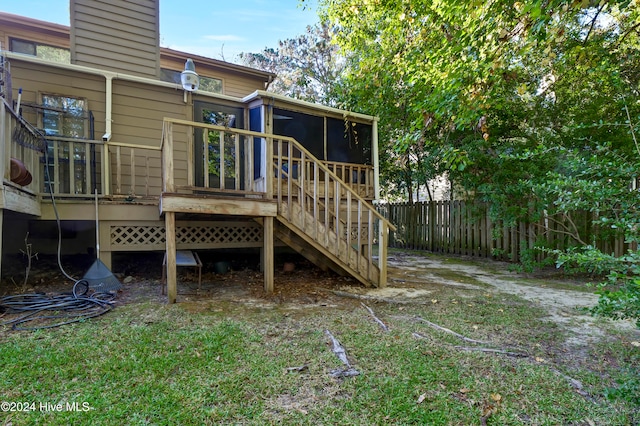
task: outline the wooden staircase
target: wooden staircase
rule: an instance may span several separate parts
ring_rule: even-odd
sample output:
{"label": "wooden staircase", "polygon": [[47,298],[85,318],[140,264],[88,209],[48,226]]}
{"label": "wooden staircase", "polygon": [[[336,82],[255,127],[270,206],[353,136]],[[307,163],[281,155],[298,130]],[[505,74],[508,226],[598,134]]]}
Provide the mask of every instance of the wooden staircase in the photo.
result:
{"label": "wooden staircase", "polygon": [[[300,219],[302,213],[298,205],[294,205],[295,212],[292,216],[295,220],[290,220],[281,214],[277,215],[278,223],[275,229],[276,237],[325,271],[329,269],[341,275],[349,275],[368,286],[379,286],[380,271],[378,265],[374,263],[372,258],[365,256],[352,246],[348,246],[345,239],[337,239],[334,233],[323,224],[308,226],[303,231]],[[305,212],[308,221],[313,219],[312,215]],[[319,235],[315,231],[320,231]]]}
{"label": "wooden staircase", "polygon": [[[340,169],[344,179],[338,176],[331,167],[316,158],[293,138],[213,125],[166,118],[163,133],[163,194],[161,198],[161,214],[168,207],[167,212],[195,211],[219,214],[221,210],[217,198],[220,194],[236,196],[233,208],[226,206],[224,212],[253,216],[265,229],[265,250],[272,250],[271,238],[276,237],[321,268],[350,276],[367,286],[385,287],[387,278],[386,260],[388,232],[396,229],[366,200],[359,195],[358,187],[362,182],[362,175],[357,167]],[[190,173],[184,186],[175,185],[173,173],[173,125],[191,127],[193,131],[209,132],[202,137],[209,144],[204,146],[204,153],[210,152],[212,147],[221,154],[212,168],[219,171],[221,185],[211,189],[206,178],[204,187],[196,187]],[[182,190],[192,194],[209,192],[214,195],[195,203],[181,201],[172,208],[170,204]],[[275,212],[262,207],[275,202]],[[193,147],[187,141],[187,151],[193,152]],[[211,163],[206,163],[204,169],[211,169]],[[229,186],[221,182],[231,179]],[[265,284],[271,278],[265,277]]]}
{"label": "wooden staircase", "polygon": [[[380,215],[371,204],[359,196],[357,191],[311,154],[294,139],[270,136],[267,140],[271,147],[268,153],[272,159],[273,180],[274,184],[273,195],[278,205],[276,236],[282,241],[323,269],[330,269],[340,274],[350,276],[367,286],[386,286],[386,249],[388,229],[396,229]],[[374,257],[374,249],[379,249],[378,258]]]}

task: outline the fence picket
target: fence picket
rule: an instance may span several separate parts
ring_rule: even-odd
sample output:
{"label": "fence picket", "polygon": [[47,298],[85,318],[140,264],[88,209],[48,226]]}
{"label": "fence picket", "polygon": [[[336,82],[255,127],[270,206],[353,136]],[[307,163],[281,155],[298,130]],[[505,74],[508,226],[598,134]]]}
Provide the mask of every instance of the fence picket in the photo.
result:
{"label": "fence picket", "polygon": [[[389,247],[403,248],[481,257],[493,257],[497,259],[519,262],[522,256],[522,250],[533,250],[538,242],[544,241],[547,246],[553,249],[566,249],[571,243],[565,229],[573,224],[565,217],[551,217],[546,215],[537,222],[518,223],[510,227],[506,226],[502,221],[493,221],[489,216],[488,205],[469,204],[460,200],[453,201],[429,201],[413,203],[404,203],[382,204],[378,206],[379,212],[398,228],[389,234]],[[636,247],[625,242],[623,237],[602,238],[602,230],[591,222],[595,219],[586,212],[573,218],[574,224],[583,235],[591,237],[601,236],[596,246],[606,253],[614,253],[617,257]],[[542,261],[547,255],[542,252],[535,254],[535,260]]]}

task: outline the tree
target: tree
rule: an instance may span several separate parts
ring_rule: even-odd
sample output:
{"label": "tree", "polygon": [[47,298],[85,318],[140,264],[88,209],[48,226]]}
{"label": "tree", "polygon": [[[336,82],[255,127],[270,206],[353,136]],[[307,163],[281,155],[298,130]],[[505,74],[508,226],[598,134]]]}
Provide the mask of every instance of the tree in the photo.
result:
{"label": "tree", "polygon": [[[636,248],[614,262],[609,254],[595,249],[596,239],[622,234],[633,248],[638,241],[640,219],[638,191],[629,186],[637,174],[640,158],[637,141],[640,118],[640,11],[635,2],[626,0],[604,2],[545,0],[508,1],[404,0],[321,0],[322,16],[334,25],[336,38],[349,62],[342,85],[348,107],[380,116],[380,134],[387,151],[386,177],[407,188],[431,173],[447,172],[466,196],[488,202],[494,219],[512,223],[519,220],[564,219],[571,249],[556,253],[560,265],[609,274],[602,284],[600,313],[640,318],[638,253]],[[588,234],[570,225],[585,208],[603,231],[598,235]]]}
{"label": "tree", "polygon": [[[452,176],[462,179],[471,175],[466,168],[466,164],[491,160],[485,156],[500,153],[494,149],[516,140],[535,145],[530,126],[526,123],[529,114],[548,100],[556,64],[564,59],[561,51],[570,31],[585,38],[579,44],[594,38],[598,28],[578,2],[546,1],[515,2],[497,1],[490,2],[420,1],[385,1],[327,0],[321,3],[324,18],[330,20],[335,27],[336,39],[350,59],[347,84],[350,95],[349,109],[361,109],[381,117],[380,126],[384,134],[387,123],[392,130],[403,128],[402,134],[418,133],[419,137],[404,138],[418,143],[414,148],[425,154],[420,156],[435,165],[434,169],[452,169]],[[608,9],[600,8],[597,16],[616,15],[633,24],[635,18],[619,7],[628,6],[628,2],[613,2]],[[391,131],[386,137],[389,147],[402,155],[408,144],[394,142]],[[479,181],[460,182],[471,192],[477,193]],[[620,34],[632,35],[634,26],[627,25],[631,31]],[[489,170],[484,163],[477,171]],[[397,126],[408,122],[410,127]],[[456,176],[456,170],[465,172]]]}
{"label": "tree", "polygon": [[331,105],[335,105],[336,101],[335,87],[340,78],[344,65],[344,58],[339,54],[337,45],[332,43],[332,34],[330,26],[326,22],[312,26],[308,26],[306,33],[295,38],[279,41],[279,48],[268,48],[259,53],[240,53],[240,58],[244,65],[268,71],[277,75],[276,79],[271,83],[269,90],[284,95],[303,100]]}

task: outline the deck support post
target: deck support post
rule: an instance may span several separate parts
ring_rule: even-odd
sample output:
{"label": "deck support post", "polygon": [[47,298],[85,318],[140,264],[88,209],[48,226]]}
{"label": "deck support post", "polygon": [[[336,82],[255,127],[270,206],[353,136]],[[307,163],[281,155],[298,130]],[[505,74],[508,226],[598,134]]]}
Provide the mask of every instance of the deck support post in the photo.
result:
{"label": "deck support post", "polygon": [[387,225],[383,222],[379,220],[379,238],[378,242],[379,244],[378,248],[379,276],[378,288],[385,288],[387,285],[387,257],[388,237],[389,229]]}
{"label": "deck support post", "polygon": [[112,270],[112,253],[111,248],[110,223],[106,222],[99,221],[98,225],[99,229],[97,234],[98,238],[96,242],[97,256],[108,269]]}
{"label": "deck support post", "polygon": [[263,256],[262,263],[264,270],[264,286],[265,292],[270,294],[274,292],[274,268],[275,270],[274,261],[274,217],[263,217],[263,224]]}
{"label": "deck support post", "polygon": [[168,303],[176,303],[177,296],[176,247],[176,235],[175,212],[166,212],[165,215],[166,249],[166,258],[167,256],[166,269],[167,287]]}

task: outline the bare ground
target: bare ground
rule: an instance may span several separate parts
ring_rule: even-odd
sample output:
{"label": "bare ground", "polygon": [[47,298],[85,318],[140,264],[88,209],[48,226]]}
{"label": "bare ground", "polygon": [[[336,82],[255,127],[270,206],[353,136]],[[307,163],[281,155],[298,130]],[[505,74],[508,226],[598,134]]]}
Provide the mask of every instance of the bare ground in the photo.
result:
{"label": "bare ground", "polygon": [[[427,255],[410,252],[393,251],[388,258],[389,285],[385,289],[365,288],[354,280],[321,271],[299,258],[293,258],[296,268],[293,272],[284,272],[283,263],[292,259],[284,256],[277,261],[275,293],[269,296],[263,292],[262,274],[250,255],[238,254],[229,258],[230,271],[223,274],[215,273],[208,258],[204,257],[202,284],[198,287],[196,271],[190,268],[178,268],[179,288],[178,301],[196,307],[198,303],[208,305],[223,301],[255,307],[285,306],[289,309],[302,309],[315,306],[336,306],[355,303],[349,296],[380,301],[404,303],[429,303],[437,292],[443,289],[453,290],[456,297],[463,298],[478,291],[515,295],[545,309],[551,320],[568,331],[567,345],[582,346],[602,337],[606,329],[612,328],[640,334],[632,321],[610,321],[592,317],[578,308],[593,306],[598,299],[585,280],[570,279],[553,270],[526,275],[513,272],[508,263],[468,258]],[[118,304],[144,300],[165,303],[167,297],[161,294],[161,255],[156,253],[114,257],[114,274],[124,285],[119,293]],[[54,292],[69,291],[72,284],[60,271],[55,257],[42,257],[33,261],[26,286],[24,282],[25,260],[18,258],[10,260],[0,284],[0,295],[33,292]],[[88,255],[62,258],[62,265],[68,275],[79,279],[94,261]]]}
{"label": "bare ground", "polygon": [[569,331],[568,345],[574,344],[580,346],[603,335],[604,330],[610,328],[640,332],[631,320],[612,321],[594,317],[584,312],[582,308],[593,307],[599,299],[586,279],[582,280],[570,279],[555,271],[545,271],[529,275],[512,272],[509,264],[503,262],[479,261],[477,259],[449,258],[437,256],[422,256],[404,253],[398,253],[389,258],[390,272],[390,290],[394,291],[396,285],[402,286],[411,283],[419,286],[427,283],[454,287],[462,297],[467,289],[483,289],[496,293],[506,293],[515,295],[543,307],[547,312],[551,320]]}

